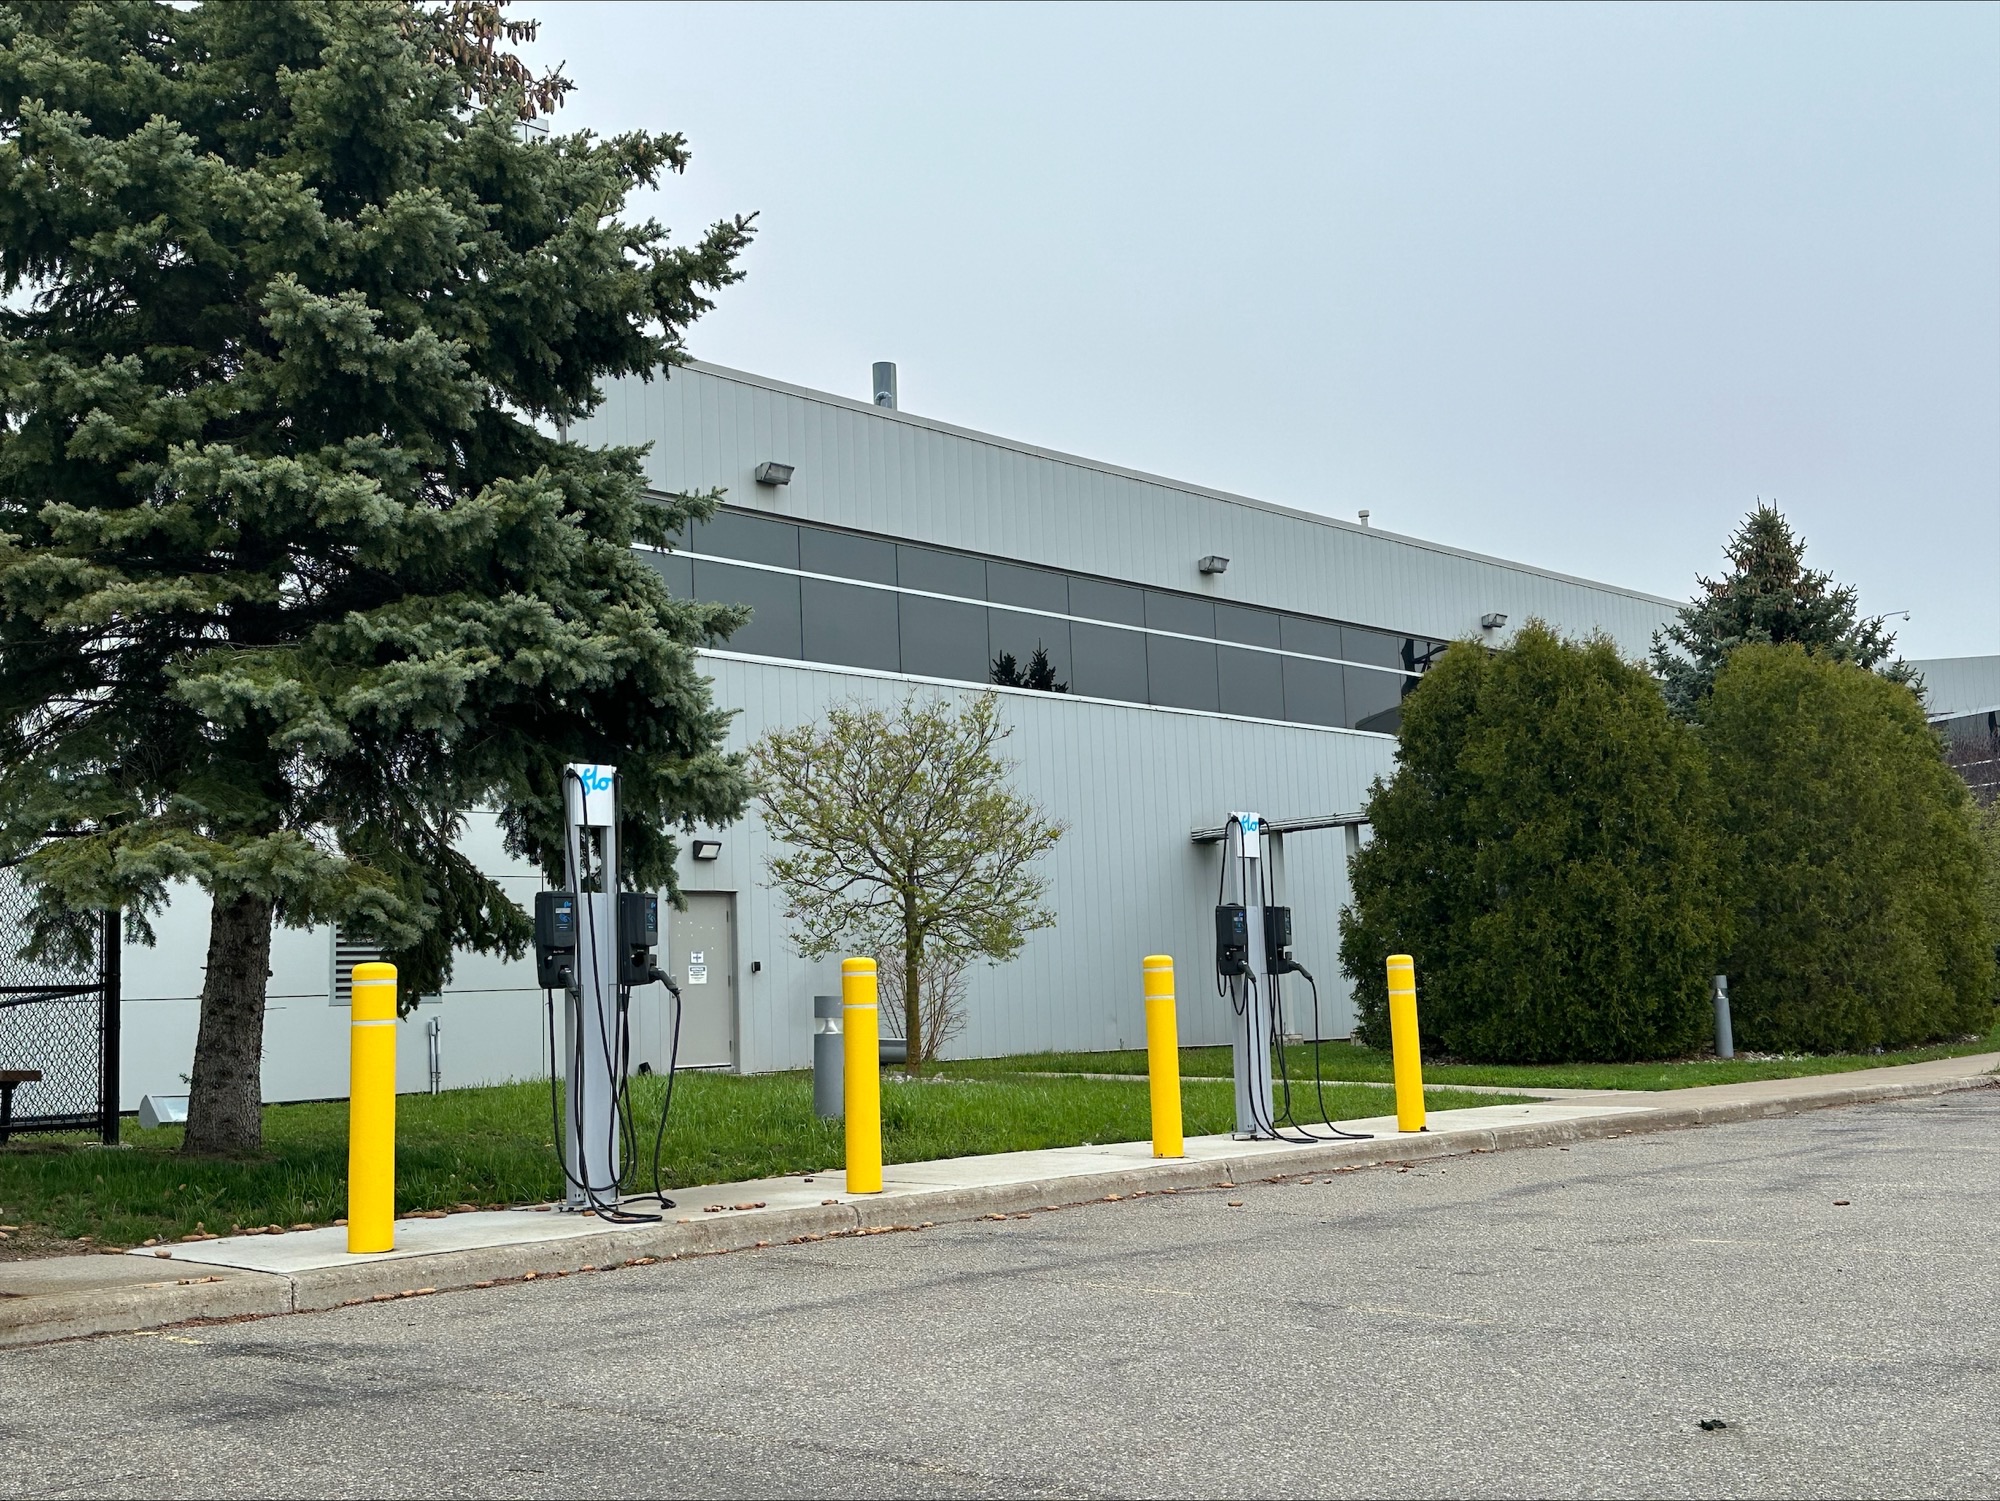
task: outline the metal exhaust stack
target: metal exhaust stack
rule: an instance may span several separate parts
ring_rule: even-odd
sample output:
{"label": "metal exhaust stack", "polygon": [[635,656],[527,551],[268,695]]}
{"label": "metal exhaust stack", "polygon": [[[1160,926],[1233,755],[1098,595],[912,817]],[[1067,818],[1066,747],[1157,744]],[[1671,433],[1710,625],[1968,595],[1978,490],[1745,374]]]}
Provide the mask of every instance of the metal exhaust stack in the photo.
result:
{"label": "metal exhaust stack", "polygon": [[898,408],[897,391],[897,368],[894,362],[875,362],[872,367],[873,401],[876,406],[894,410]]}

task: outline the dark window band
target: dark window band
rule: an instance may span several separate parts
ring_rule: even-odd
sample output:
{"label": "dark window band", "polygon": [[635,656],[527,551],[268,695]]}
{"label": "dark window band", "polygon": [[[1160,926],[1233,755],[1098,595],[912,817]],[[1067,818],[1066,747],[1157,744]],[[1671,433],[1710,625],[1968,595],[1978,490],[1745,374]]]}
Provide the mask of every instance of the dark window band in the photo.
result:
{"label": "dark window band", "polygon": [[[749,605],[753,616],[725,645],[746,653],[972,682],[990,682],[1010,664],[1023,675],[1039,651],[1061,690],[1098,698],[1395,733],[1405,693],[1448,643],[1099,579],[727,509],[690,528],[684,551],[708,556],[646,553],[674,596]],[[802,578],[773,567],[833,577]],[[1345,661],[1312,661],[1273,650]],[[766,566],[741,568],[718,557]]]}

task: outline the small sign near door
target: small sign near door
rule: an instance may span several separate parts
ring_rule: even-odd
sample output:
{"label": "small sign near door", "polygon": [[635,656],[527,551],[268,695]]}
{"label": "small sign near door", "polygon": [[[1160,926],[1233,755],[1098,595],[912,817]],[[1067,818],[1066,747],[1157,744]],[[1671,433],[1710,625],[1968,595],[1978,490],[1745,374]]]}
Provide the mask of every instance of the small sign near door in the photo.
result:
{"label": "small sign near door", "polygon": [[689,951],[686,969],[686,983],[690,985],[706,985],[708,977],[708,972],[705,960],[705,951]]}

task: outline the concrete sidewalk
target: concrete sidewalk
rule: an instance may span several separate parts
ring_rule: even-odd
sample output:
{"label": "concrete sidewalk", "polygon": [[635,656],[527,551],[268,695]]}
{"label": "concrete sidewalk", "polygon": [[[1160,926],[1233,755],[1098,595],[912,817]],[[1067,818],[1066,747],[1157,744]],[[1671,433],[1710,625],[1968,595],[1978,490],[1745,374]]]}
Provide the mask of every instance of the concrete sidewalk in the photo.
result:
{"label": "concrete sidewalk", "polygon": [[[1034,1151],[889,1166],[881,1194],[850,1196],[837,1172],[677,1190],[676,1206],[655,1223],[621,1224],[542,1208],[399,1220],[395,1251],[350,1257],[340,1228],[194,1242],[107,1256],[0,1263],[0,1343],[26,1343],[176,1323],[303,1311],[536,1277],[611,1270],[622,1265],[773,1244],[924,1228],[944,1221],[1052,1210],[1088,1202],[1233,1185],[1238,1179],[1273,1178],[1740,1120],[1979,1087],[2000,1063],[1998,1053],[1853,1073],[1713,1086],[1658,1093],[1613,1092],[1433,1113],[1425,1134],[1400,1135],[1391,1116],[1340,1123],[1362,1140],[1243,1142],[1224,1136],[1191,1138],[1184,1159],[1156,1160],[1145,1142]],[[632,1199],[635,1212],[658,1208]]]}

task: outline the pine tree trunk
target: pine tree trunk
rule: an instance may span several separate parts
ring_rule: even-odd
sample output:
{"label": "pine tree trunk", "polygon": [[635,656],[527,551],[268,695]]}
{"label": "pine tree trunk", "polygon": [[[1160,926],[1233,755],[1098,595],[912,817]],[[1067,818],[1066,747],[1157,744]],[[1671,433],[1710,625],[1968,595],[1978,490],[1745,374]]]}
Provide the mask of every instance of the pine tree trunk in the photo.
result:
{"label": "pine tree trunk", "polygon": [[202,992],[184,1151],[197,1154],[252,1154],[261,1150],[261,1063],[271,940],[272,904],[264,898],[245,895],[213,901],[206,975]]}

